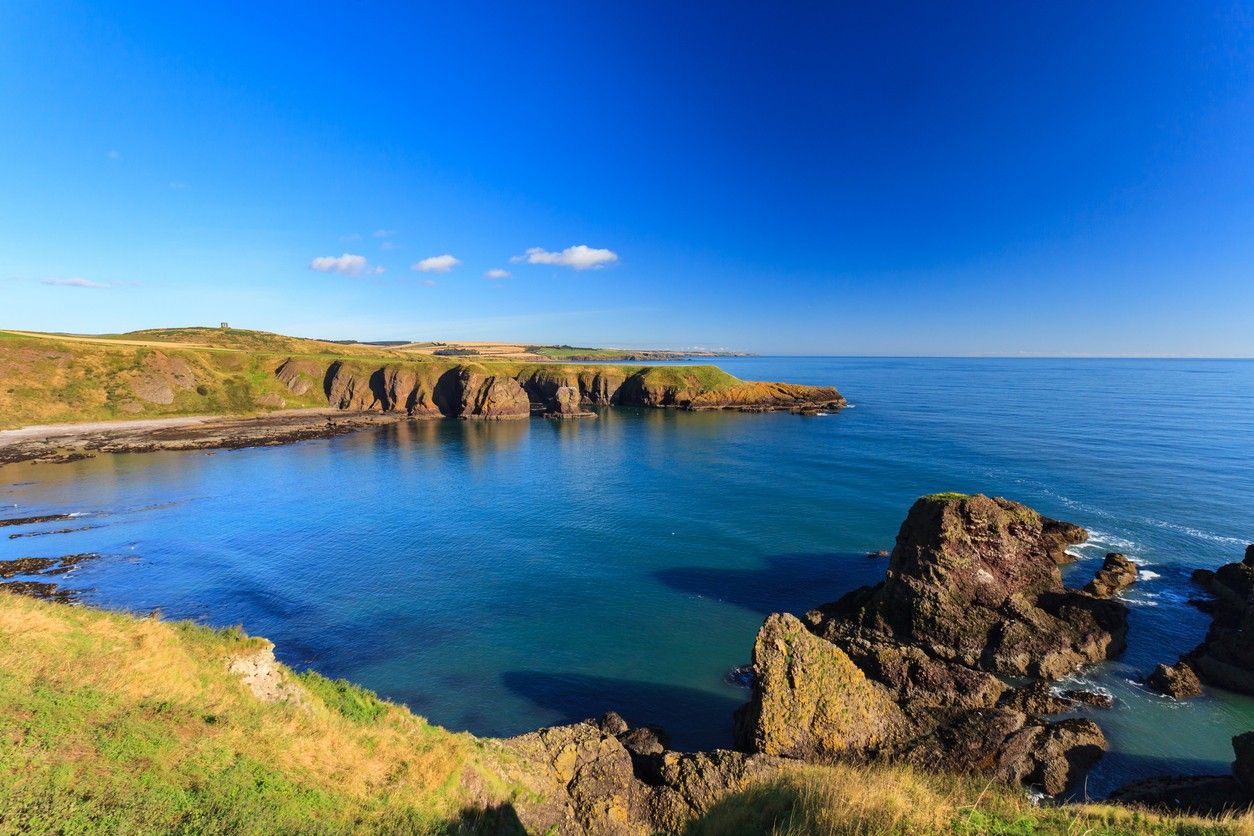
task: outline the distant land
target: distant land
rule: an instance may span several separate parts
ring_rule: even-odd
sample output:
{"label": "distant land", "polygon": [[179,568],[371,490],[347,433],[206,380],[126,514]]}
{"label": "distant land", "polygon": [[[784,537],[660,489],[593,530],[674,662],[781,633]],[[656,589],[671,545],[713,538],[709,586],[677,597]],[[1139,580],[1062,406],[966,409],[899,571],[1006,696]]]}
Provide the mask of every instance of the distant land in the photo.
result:
{"label": "distant land", "polygon": [[444,357],[474,357],[539,362],[561,361],[570,362],[596,361],[617,362],[660,362],[699,358],[756,356],[748,352],[696,348],[688,350],[607,348],[581,347],[562,344],[544,345],[508,342],[472,341],[427,341],[423,342],[385,341],[362,342],[351,340],[329,341],[345,345],[368,345]]}
{"label": "distant land", "polygon": [[539,414],[557,418],[595,418],[597,408],[618,406],[811,412],[840,409],[845,402],[836,388],[741,380],[714,366],[694,364],[630,365],[631,359],[678,359],[687,353],[491,343],[434,342],[393,345],[313,340],[243,329],[191,327],[101,335],[0,331],[0,431],[0,461],[65,460],[93,453],[274,444],[351,431],[390,421],[433,418],[507,420]]}

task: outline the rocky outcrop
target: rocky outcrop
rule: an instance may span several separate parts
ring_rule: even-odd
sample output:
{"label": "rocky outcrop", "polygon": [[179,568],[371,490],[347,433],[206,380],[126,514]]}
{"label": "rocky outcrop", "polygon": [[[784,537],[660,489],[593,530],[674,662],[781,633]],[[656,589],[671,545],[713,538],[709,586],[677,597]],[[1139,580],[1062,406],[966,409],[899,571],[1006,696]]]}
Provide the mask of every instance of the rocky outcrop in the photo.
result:
{"label": "rocky outcrop", "polygon": [[1201,682],[1193,668],[1187,661],[1181,660],[1174,665],[1158,664],[1145,681],[1154,690],[1177,699],[1184,699],[1199,696],[1202,692]]}
{"label": "rocky outcrop", "polygon": [[169,356],[159,351],[155,351],[143,357],[139,369],[130,381],[131,392],[141,400],[152,404],[167,405],[174,403],[176,392],[194,389],[197,383],[195,374],[190,365],[183,359],[175,356]]}
{"label": "rocky outcrop", "polygon": [[1063,587],[1058,565],[1067,545],[1078,541],[1084,530],[1052,521],[1018,503],[979,495],[935,495],[916,501],[900,530],[884,583],[860,589],[807,615],[817,633],[835,642],[901,643],[919,648],[930,657],[997,674],[1057,678],[1086,663],[1101,661],[1120,653],[1125,645],[1127,609],[1124,605]]}
{"label": "rocky outcrop", "polygon": [[249,652],[240,654],[228,660],[227,667],[229,672],[239,677],[246,688],[258,699],[264,702],[284,702],[304,707],[307,700],[305,691],[297,685],[289,681],[286,674],[277,661],[274,655],[274,645],[269,641],[254,639],[254,641],[263,641],[263,645]]}
{"label": "rocky outcrop", "polygon": [[755,677],[751,700],[737,716],[737,745],[748,751],[821,762],[845,758],[868,759],[904,740],[910,724],[886,687],[870,681],[850,657],[836,646],[812,634],[800,620],[789,614],[770,615],[757,635],[753,655]]}
{"label": "rocky outcrop", "polygon": [[1116,790],[1111,796],[1111,800],[1170,812],[1209,815],[1239,814],[1254,808],[1254,732],[1246,732],[1231,739],[1235,755],[1231,775],[1206,775],[1161,777],[1135,781]]}
{"label": "rocky outcrop", "polygon": [[1243,562],[1226,564],[1215,571],[1200,570],[1194,573],[1194,580],[1216,596],[1210,611],[1214,621],[1203,643],[1185,658],[1203,682],[1247,694],[1254,694],[1254,545],[1247,547]]}
{"label": "rocky outcrop", "polygon": [[1137,580],[1138,572],[1137,565],[1122,553],[1107,553],[1102,566],[1091,581],[1085,586],[1084,591],[1099,598],[1110,598],[1132,585]]}
{"label": "rocky outcrop", "polygon": [[330,407],[353,411],[403,412],[411,417],[518,418],[536,411],[555,417],[589,417],[591,408],[611,405],[754,411],[815,411],[840,409],[846,403],[835,388],[739,381],[721,371],[704,367],[676,367],[633,369],[626,367],[531,366],[521,367],[466,364],[451,367],[436,363],[392,364],[376,368],[358,361],[335,360],[324,367],[314,360],[291,358],[278,365],[274,375],[295,395],[302,396],[321,386]]}
{"label": "rocky outcrop", "polygon": [[1047,795],[1056,795],[1075,785],[1106,750],[1106,739],[1097,724],[1090,720],[1075,718],[1050,723],[1007,707],[969,712],[920,740],[907,751],[905,760],[918,768],[985,775],[1000,782],[1038,787]]}
{"label": "rocky outcrop", "polygon": [[321,387],[327,372],[323,365],[309,359],[288,359],[279,365],[275,371],[275,375],[294,395],[302,396]]}
{"label": "rocky outcrop", "polygon": [[663,736],[657,729],[632,729],[617,714],[595,720],[543,729],[500,742],[507,757],[501,759],[505,779],[528,790],[514,803],[519,817],[528,832],[620,834],[680,833],[689,821],[710,809],[718,800],[786,766],[780,759],[723,750],[695,753],[667,751],[662,744]]}
{"label": "rocky outcrop", "polygon": [[[986,775],[997,780],[1035,785],[1051,795],[1065,791],[1099,758],[1107,743],[1098,725],[1086,719],[1051,721],[1041,718],[1075,708],[1079,699],[1054,693],[1046,683],[1086,663],[1103,660],[1122,649],[1128,611],[1121,603],[1063,587],[1058,567],[1067,548],[1087,536],[1079,527],[1051,520],[1017,503],[983,496],[937,495],[916,501],[902,526],[883,582],[807,613],[804,623],[790,615],[771,615],[754,643],[752,700],[737,713],[737,743],[747,751],[817,762],[891,760]],[[1011,690],[1003,675],[1031,676],[1040,680]]]}
{"label": "rocky outcrop", "polygon": [[463,418],[498,419],[527,418],[530,414],[530,402],[521,385],[511,377],[485,374],[470,368],[462,368],[457,375],[458,394],[453,416]]}

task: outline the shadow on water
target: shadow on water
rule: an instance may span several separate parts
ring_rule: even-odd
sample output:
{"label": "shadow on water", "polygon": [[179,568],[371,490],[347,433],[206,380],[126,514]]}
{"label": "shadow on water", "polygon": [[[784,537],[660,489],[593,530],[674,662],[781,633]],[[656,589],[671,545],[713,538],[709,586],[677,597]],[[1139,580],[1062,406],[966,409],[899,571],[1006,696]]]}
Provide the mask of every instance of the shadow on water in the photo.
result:
{"label": "shadow on water", "polygon": [[616,711],[632,725],[659,725],[671,734],[674,748],[682,750],[730,748],[732,744],[732,714],[747,698],[747,692],[736,691],[737,696],[726,695],[686,687],[586,675],[532,671],[509,671],[502,674],[502,682],[512,692],[558,715],[553,724],[571,723],[600,716],[608,711]]}
{"label": "shadow on water", "polygon": [[1151,778],[1190,776],[1231,776],[1231,766],[1228,762],[1189,758],[1143,755],[1115,751],[1104,754],[1082,784],[1076,787],[1067,796],[1065,800],[1105,799],[1114,791],[1131,782]]}
{"label": "shadow on water", "polygon": [[847,553],[774,554],[765,558],[765,566],[753,569],[732,569],[720,567],[676,567],[657,571],[654,576],[663,583],[680,591],[730,603],[765,616],[774,612],[800,613],[836,599],[855,588],[883,581],[888,560]]}

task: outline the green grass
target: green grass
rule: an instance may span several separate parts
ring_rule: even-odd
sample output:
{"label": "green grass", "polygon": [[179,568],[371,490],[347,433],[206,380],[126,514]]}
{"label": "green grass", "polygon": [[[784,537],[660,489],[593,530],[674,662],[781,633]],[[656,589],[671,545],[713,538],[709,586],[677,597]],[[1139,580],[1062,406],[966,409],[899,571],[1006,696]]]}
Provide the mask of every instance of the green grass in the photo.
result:
{"label": "green grass", "polygon": [[[32,600],[0,591],[0,833],[78,833],[274,834],[287,833],[492,834],[521,832],[516,810],[546,800],[501,777],[529,767],[487,742],[443,730],[349,682],[277,668],[305,696],[299,704],[261,702],[228,669],[229,660],[270,646],[236,628],[220,629]],[[1111,834],[1250,834],[1250,817],[1215,820],[1159,816],[1108,805],[1033,806],[1022,792],[969,779],[888,767],[796,766],[725,796],[686,830],[692,836],[703,834]]]}
{"label": "green grass", "polygon": [[[33,336],[0,331],[0,429],[26,425],[192,415],[253,415],[279,408],[327,407],[321,376],[305,394],[293,394],[274,374],[286,359],[308,359],[325,369],[339,359],[364,374],[391,364],[415,368],[423,379],[433,379],[457,365],[469,365],[485,374],[555,381],[559,386],[590,380],[599,374],[620,382],[631,375],[644,387],[673,392],[677,401],[724,392],[743,385],[738,379],[711,365],[642,366],[634,365],[603,366],[553,363],[525,363],[478,356],[470,360],[397,351],[375,346],[343,345],[235,329],[176,328],[160,329],[86,339],[62,335]],[[167,404],[142,395],[154,375],[163,377],[174,398]],[[191,385],[184,385],[162,371],[172,364],[189,370]]]}

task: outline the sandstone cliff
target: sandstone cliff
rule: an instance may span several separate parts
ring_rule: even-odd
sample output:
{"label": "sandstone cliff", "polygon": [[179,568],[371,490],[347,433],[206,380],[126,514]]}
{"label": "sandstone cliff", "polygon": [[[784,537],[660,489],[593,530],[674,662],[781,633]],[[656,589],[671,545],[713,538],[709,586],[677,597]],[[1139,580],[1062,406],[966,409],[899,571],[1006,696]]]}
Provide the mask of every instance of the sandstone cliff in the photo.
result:
{"label": "sandstone cliff", "polygon": [[519,366],[515,364],[463,364],[449,367],[434,363],[373,365],[355,360],[334,360],[323,366],[307,358],[288,358],[276,368],[275,375],[293,394],[304,395],[321,385],[330,406],[343,410],[401,412],[418,417],[519,418],[534,411],[573,416],[592,408],[613,405],[675,408],[692,410],[731,409],[750,411],[796,411],[839,410],[846,402],[835,388],[741,381],[713,367],[687,366],[637,368],[622,366]]}

